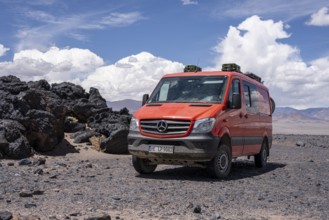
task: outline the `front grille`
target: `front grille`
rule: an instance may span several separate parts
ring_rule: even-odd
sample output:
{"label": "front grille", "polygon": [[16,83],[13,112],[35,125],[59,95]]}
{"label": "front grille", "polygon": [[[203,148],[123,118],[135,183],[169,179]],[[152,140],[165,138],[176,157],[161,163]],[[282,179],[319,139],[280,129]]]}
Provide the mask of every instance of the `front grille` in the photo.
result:
{"label": "front grille", "polygon": [[[141,120],[140,122],[142,131],[146,133],[148,133],[162,135],[181,134],[185,134],[188,130],[190,126],[191,122],[190,121],[182,120]],[[167,126],[165,131],[159,130],[159,123],[163,123],[162,122],[166,123]]]}

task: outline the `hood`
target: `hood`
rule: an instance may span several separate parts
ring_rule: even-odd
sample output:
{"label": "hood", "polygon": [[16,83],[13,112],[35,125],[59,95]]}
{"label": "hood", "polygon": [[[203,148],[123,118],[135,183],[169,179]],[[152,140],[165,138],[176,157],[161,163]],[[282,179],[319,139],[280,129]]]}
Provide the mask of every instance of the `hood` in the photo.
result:
{"label": "hood", "polygon": [[189,103],[157,103],[155,104],[147,104],[142,107],[137,111],[135,112],[134,117],[141,119],[175,119],[194,120],[211,117],[215,117],[219,111],[224,105],[219,104]]}

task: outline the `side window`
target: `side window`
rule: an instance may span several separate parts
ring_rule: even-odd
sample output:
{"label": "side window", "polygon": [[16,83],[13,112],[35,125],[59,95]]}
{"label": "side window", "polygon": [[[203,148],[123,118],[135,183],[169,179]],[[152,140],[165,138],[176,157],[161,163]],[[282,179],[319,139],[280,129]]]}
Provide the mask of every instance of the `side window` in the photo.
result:
{"label": "side window", "polygon": [[247,108],[247,109],[251,107],[251,103],[250,90],[249,86],[244,84],[243,86],[244,90],[244,94],[245,104]]}
{"label": "side window", "polygon": [[229,101],[228,106],[231,106],[233,99],[233,94],[240,94],[240,80],[238,79],[233,79],[231,86],[229,95],[228,100]]}
{"label": "side window", "polygon": [[255,85],[252,84],[247,82],[243,82],[244,94],[245,103],[247,112],[252,113],[258,113],[258,100],[259,94]]}
{"label": "side window", "polygon": [[269,115],[271,114],[270,111],[270,105],[269,96],[267,91],[261,88],[259,88],[259,112],[263,114]]}

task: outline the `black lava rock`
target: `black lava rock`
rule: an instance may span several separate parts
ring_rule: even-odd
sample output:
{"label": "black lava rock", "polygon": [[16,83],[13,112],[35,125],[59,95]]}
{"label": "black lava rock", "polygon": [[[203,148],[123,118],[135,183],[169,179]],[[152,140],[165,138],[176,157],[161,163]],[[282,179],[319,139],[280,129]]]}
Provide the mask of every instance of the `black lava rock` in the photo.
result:
{"label": "black lava rock", "polygon": [[3,156],[6,156],[10,158],[16,159],[20,159],[25,158],[30,156],[32,152],[30,144],[25,135],[26,135],[26,131],[24,126],[18,122],[12,120],[0,119],[0,132],[1,136],[0,151]]}
{"label": "black lava rock", "polygon": [[198,205],[194,208],[193,213],[195,213],[200,214],[201,212],[201,207],[202,206]]}
{"label": "black lava rock", "polygon": [[98,89],[91,87],[89,91],[89,99],[88,97],[89,102],[94,103],[97,107],[102,108],[107,108],[106,100],[101,96]]}
{"label": "black lava rock", "polygon": [[296,146],[301,147],[305,147],[306,144],[302,141],[297,141],[296,144]]}
{"label": "black lava rock", "polygon": [[33,163],[31,159],[26,158],[24,159],[20,159],[22,160],[18,161],[18,165],[21,166],[28,165],[32,165],[32,163]]}
{"label": "black lava rock", "polygon": [[76,119],[72,117],[66,117],[64,123],[64,131],[68,133],[71,133],[85,130],[86,129],[86,125],[83,123],[78,123],[80,122]]}
{"label": "black lava rock", "polygon": [[121,127],[111,133],[110,136],[103,141],[101,143],[100,147],[103,152],[115,154],[127,154],[128,152],[128,146],[127,137],[129,132],[129,128],[124,126],[121,126]]}
{"label": "black lava rock", "polygon": [[[104,152],[114,152],[127,153],[127,138],[130,120],[129,110],[125,108],[117,112],[113,112],[112,109],[108,108],[105,100],[96,88],[90,88],[89,94],[80,86],[69,82],[57,83],[50,85],[46,80],[32,81],[27,83],[14,76],[4,76],[0,78],[0,158],[11,158],[20,159],[30,157],[33,151],[46,152],[55,148],[64,139],[64,132],[85,132],[76,136],[75,142],[79,143],[86,142],[92,136],[100,136],[105,137],[102,144]],[[85,129],[88,124],[88,130]]]}
{"label": "black lava rock", "polygon": [[13,217],[11,212],[5,211],[0,211],[0,220],[9,220],[13,218],[11,217]]}
{"label": "black lava rock", "polygon": [[51,87],[49,83],[45,80],[41,80],[37,81],[29,81],[27,84],[29,88],[32,88],[40,90],[50,90]]}
{"label": "black lava rock", "polygon": [[97,132],[93,131],[86,131],[84,132],[83,132],[75,137],[74,139],[74,143],[81,143],[88,142],[90,137],[95,136],[99,136],[101,135]]}
{"label": "black lava rock", "polygon": [[103,215],[105,216],[95,217],[89,217],[85,219],[87,220],[111,220],[111,217],[108,215]]}
{"label": "black lava rock", "polygon": [[64,136],[64,128],[63,124],[59,121],[57,119],[52,113],[45,111],[31,109],[27,114],[28,118],[24,123],[28,129],[27,132],[27,137],[30,143],[34,149],[38,151],[45,152],[52,150],[58,143],[60,143]]}

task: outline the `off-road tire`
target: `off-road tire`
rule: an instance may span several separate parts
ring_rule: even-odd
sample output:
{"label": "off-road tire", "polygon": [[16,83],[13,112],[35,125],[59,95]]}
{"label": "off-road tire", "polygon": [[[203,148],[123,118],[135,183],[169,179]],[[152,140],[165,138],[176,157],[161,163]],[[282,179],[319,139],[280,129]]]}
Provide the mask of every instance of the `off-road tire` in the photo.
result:
{"label": "off-road tire", "polygon": [[132,160],[133,166],[138,173],[143,174],[148,174],[153,173],[157,166],[158,165],[150,164],[148,160],[146,159],[139,158],[133,155],[132,158]]}
{"label": "off-road tire", "polygon": [[254,155],[254,160],[256,168],[257,167],[262,168],[266,167],[267,163],[268,153],[268,149],[267,144],[265,139],[262,144],[262,146],[260,152],[258,154]]}
{"label": "off-road tire", "polygon": [[210,175],[213,177],[220,179],[225,179],[229,174],[231,170],[232,162],[232,154],[230,148],[225,144],[221,144],[217,151],[217,152],[214,158],[207,164],[207,168]]}

